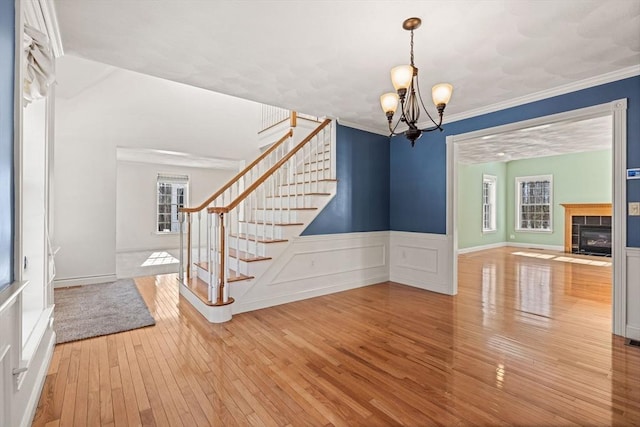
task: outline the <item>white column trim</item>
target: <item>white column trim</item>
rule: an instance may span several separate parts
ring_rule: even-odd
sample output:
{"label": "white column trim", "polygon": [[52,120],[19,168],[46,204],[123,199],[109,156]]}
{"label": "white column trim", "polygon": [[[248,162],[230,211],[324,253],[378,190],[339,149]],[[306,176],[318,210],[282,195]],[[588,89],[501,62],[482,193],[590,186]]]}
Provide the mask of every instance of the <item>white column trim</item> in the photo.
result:
{"label": "white column trim", "polygon": [[626,124],[627,114],[627,99],[620,99],[609,104],[613,115],[613,141],[612,145],[613,197],[612,211],[613,221],[613,269],[612,304],[613,334],[626,336],[627,312],[627,293],[626,262],[627,221],[626,210],[626,174],[627,162],[626,158],[627,144]]}

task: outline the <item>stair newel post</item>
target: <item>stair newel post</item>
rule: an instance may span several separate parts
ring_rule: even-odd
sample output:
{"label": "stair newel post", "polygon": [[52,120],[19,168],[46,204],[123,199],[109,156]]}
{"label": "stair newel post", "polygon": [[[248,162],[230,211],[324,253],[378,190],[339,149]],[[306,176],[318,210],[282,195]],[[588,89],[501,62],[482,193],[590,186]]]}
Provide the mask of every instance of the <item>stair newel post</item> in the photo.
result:
{"label": "stair newel post", "polygon": [[[319,139],[318,137],[314,138],[315,146],[316,160],[317,162],[320,157],[322,161],[324,165],[324,151],[320,154]],[[320,192],[319,189],[319,177],[317,173],[316,175],[315,184],[315,188],[316,192]],[[311,183],[310,186],[311,188]]]}
{"label": "stair newel post", "polygon": [[[222,291],[222,301],[226,304],[229,299],[229,285],[228,287],[230,273],[229,256],[229,240],[228,235],[224,234],[224,253],[223,253],[225,269],[224,272],[224,277]],[[229,222],[230,218],[230,214],[224,215],[221,219],[224,227],[222,231],[225,234],[227,229],[230,229]],[[240,268],[236,267],[237,271],[239,275],[239,269]]]}
{"label": "stair newel post", "polygon": [[219,217],[219,213],[214,211],[212,218],[212,250],[211,264],[209,265],[209,269],[213,271],[213,276],[209,286],[212,287],[210,302],[218,302],[217,297],[218,293],[220,272],[219,271],[220,260],[219,257],[220,251],[219,246],[220,240]]}
{"label": "stair newel post", "polygon": [[184,278],[184,212],[178,212],[179,228],[179,272],[178,276],[180,281],[183,282]]}
{"label": "stair newel post", "polygon": [[214,287],[213,276],[214,278],[212,264],[213,266],[212,253],[212,229],[211,231],[212,224],[211,217],[211,213],[207,212],[206,217],[206,257],[208,280],[208,299],[211,303],[213,299],[213,285]]}
{"label": "stair newel post", "polygon": [[226,255],[225,251],[226,245],[225,232],[226,234],[225,225],[225,217],[223,211],[218,214],[218,223],[219,245],[219,268],[217,272],[218,283],[216,299],[216,304],[224,304],[224,288],[226,280]]}
{"label": "stair newel post", "polygon": [[198,211],[197,215],[198,223],[197,229],[198,233],[198,242],[197,257],[197,261],[199,264],[202,260],[201,253],[201,234],[202,236],[201,227],[201,217],[202,211]]}
{"label": "stair newel post", "polygon": [[186,276],[188,282],[191,278],[191,252],[192,248],[191,241],[191,214],[189,211],[187,214],[187,255],[186,272]]}

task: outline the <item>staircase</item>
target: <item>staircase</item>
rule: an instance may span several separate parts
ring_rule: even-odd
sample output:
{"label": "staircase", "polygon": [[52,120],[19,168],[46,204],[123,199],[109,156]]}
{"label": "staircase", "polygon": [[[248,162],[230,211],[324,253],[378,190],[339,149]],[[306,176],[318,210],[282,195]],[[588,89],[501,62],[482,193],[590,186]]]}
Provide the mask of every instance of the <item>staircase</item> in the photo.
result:
{"label": "staircase", "polygon": [[232,319],[233,303],[238,301],[255,280],[267,271],[273,262],[286,248],[292,239],[300,234],[336,193],[335,144],[331,120],[308,122],[306,128],[312,123],[316,127],[308,133],[303,125],[296,127],[297,115],[292,111],[284,124],[292,127],[254,161],[199,206],[182,208],[180,218],[180,294],[211,322],[220,323]]}

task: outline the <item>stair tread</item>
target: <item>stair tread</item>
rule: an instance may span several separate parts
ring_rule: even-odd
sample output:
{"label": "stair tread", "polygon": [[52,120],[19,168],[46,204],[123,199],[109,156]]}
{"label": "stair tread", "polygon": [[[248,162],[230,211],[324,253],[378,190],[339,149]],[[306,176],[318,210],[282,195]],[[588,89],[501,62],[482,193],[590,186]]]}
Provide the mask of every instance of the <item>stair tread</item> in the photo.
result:
{"label": "stair tread", "polygon": [[319,208],[315,207],[308,207],[300,208],[302,207],[294,208],[293,207],[288,209],[286,208],[269,208],[259,207],[261,208],[256,208],[256,210],[275,210],[279,211],[294,210],[316,210]]}
{"label": "stair tread", "polygon": [[[289,186],[307,184],[315,182],[317,180],[313,180],[313,181],[305,183],[294,183],[284,184],[280,184],[280,186]],[[335,179],[319,179],[317,182],[336,182],[339,180]]]}
{"label": "stair tread", "polygon": [[[227,280],[228,282],[232,282],[251,279],[254,277],[252,276],[247,276],[239,273],[233,270],[229,269],[228,272]],[[209,271],[209,263],[205,262],[201,262],[199,263],[195,263],[195,265],[202,269],[206,271]]]}
{"label": "stair tread", "polygon": [[216,304],[208,300],[208,284],[200,278],[196,277],[192,277],[191,279],[183,281],[183,284],[197,297],[205,304],[209,306],[216,306]]}
{"label": "stair tread", "polygon": [[254,262],[258,261],[271,260],[271,257],[265,257],[256,255],[241,251],[237,251],[231,247],[229,250],[229,256],[235,258],[239,259],[240,261],[249,262]]}
{"label": "stair tread", "polygon": [[304,194],[300,193],[296,194],[291,194],[275,196],[266,196],[266,198],[283,197],[303,196],[316,195],[326,196],[331,195],[331,193],[323,192],[309,192]]}
{"label": "stair tread", "polygon": [[240,223],[244,223],[262,225],[272,226],[270,225],[279,226],[298,226],[303,225],[305,224],[301,222],[287,223],[272,223],[268,221],[264,222],[261,220],[257,220],[259,221],[237,221]]}
{"label": "stair tread", "polygon": [[322,172],[327,171],[327,174],[329,174],[330,169],[328,168],[324,168],[320,169],[314,169],[300,172],[296,172],[296,175],[309,174],[309,173],[318,172]]}
{"label": "stair tread", "polygon": [[234,234],[230,234],[229,237],[235,238],[238,237],[242,239],[246,239],[254,241],[257,239],[258,244],[259,243],[273,243],[286,242],[289,240],[285,239],[273,239],[259,238],[259,239],[254,235],[249,235],[242,233],[238,235]]}

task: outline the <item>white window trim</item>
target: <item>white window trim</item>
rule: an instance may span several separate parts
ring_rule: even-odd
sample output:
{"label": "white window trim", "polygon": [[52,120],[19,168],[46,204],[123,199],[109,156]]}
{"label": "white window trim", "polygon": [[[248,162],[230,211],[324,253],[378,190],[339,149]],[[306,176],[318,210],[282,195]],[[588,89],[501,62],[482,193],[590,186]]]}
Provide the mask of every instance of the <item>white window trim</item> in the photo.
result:
{"label": "white window trim", "polygon": [[[482,233],[484,234],[497,233],[497,176],[492,175],[488,174],[483,174],[482,187]],[[492,185],[492,191],[490,195],[490,201],[489,205],[492,207],[491,212],[491,220],[490,218],[491,228],[485,228],[484,207],[484,184],[489,181]]]}
{"label": "white window trim", "polygon": [[[548,174],[546,175],[525,176],[515,177],[515,231],[518,232],[545,233],[553,233],[553,218],[554,212],[553,189],[553,175]],[[520,188],[520,183],[528,181],[544,181],[547,180],[550,182],[549,191],[549,229],[535,229],[521,228],[520,224],[521,210],[520,199],[521,201]]]}
{"label": "white window trim", "polygon": [[156,235],[162,236],[169,235],[175,235],[179,234],[179,231],[158,231],[158,218],[159,214],[158,209],[159,205],[158,200],[158,190],[160,182],[168,183],[185,184],[184,204],[189,207],[190,203],[190,179],[189,175],[182,175],[163,173],[158,173],[155,185],[155,210],[154,233]]}

